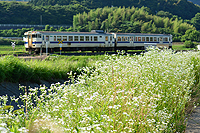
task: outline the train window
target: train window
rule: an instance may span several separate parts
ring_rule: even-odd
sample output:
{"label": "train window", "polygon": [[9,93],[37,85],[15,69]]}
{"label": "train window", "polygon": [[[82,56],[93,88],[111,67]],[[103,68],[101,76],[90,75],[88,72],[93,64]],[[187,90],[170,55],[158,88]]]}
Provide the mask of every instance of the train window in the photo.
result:
{"label": "train window", "polygon": [[67,41],[67,36],[63,36],[63,41]]}
{"label": "train window", "polygon": [[41,34],[37,34],[37,38],[41,38]]}
{"label": "train window", "polygon": [[138,41],[141,41],[141,37],[138,37]]}
{"label": "train window", "polygon": [[135,41],[137,41],[137,37],[135,37]]}
{"label": "train window", "polygon": [[142,41],[144,42],[145,41],[145,37],[142,37]]}
{"label": "train window", "polygon": [[108,41],[108,36],[106,36],[105,39],[105,41]]}
{"label": "train window", "polygon": [[60,41],[61,40],[61,36],[57,36],[57,41]]}
{"label": "train window", "polygon": [[99,37],[102,38],[102,36]]}
{"label": "train window", "polygon": [[133,39],[130,40],[134,41],[134,37],[130,37]]}
{"label": "train window", "polygon": [[163,41],[163,38],[161,37],[160,36],[159,41]]}
{"label": "train window", "polygon": [[112,41],[112,37],[110,35],[110,41]]}
{"label": "train window", "polygon": [[88,37],[90,38],[90,41],[92,41],[92,36]]}
{"label": "train window", "polygon": [[168,37],[165,37],[164,36],[163,41],[168,41]]}
{"label": "train window", "polygon": [[154,41],[157,41],[157,37],[154,37]]}
{"label": "train window", "polygon": [[54,41],[56,41],[56,36],[54,36]]}
{"label": "train window", "polygon": [[125,41],[125,37],[122,37],[122,41]]}
{"label": "train window", "polygon": [[80,36],[80,41],[84,41],[84,36]]}
{"label": "train window", "polygon": [[149,37],[146,37],[146,41],[148,42],[149,41]]}
{"label": "train window", "polygon": [[153,37],[150,37],[150,41],[152,42],[153,41]]}
{"label": "train window", "polygon": [[73,41],[73,36],[69,36],[69,41]]}
{"label": "train window", "polygon": [[94,41],[98,41],[97,36],[94,36]]}
{"label": "train window", "polygon": [[89,36],[86,36],[86,41],[89,41]]}
{"label": "train window", "polygon": [[125,41],[128,41],[128,39],[129,38],[125,37]]}
{"label": "train window", "polygon": [[74,41],[79,41],[78,38],[78,36],[74,36]]}
{"label": "train window", "polygon": [[118,37],[118,41],[121,41],[121,37]]}
{"label": "train window", "polygon": [[32,34],[32,38],[36,38],[36,34]]}

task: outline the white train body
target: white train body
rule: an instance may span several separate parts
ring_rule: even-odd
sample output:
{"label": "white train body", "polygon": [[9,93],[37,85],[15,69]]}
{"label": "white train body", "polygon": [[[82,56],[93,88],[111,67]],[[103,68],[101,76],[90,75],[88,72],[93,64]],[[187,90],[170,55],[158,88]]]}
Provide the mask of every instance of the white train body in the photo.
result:
{"label": "white train body", "polygon": [[47,47],[49,52],[59,51],[62,44],[62,50],[65,51],[79,51],[77,50],[86,51],[102,51],[123,50],[129,50],[144,49],[148,46],[154,45],[153,46],[161,47],[172,48],[172,35],[166,34],[154,34],[132,33],[104,33],[103,31],[97,30],[96,31],[88,32],[63,32],[41,31],[29,31],[24,33],[25,37],[23,39],[25,43],[25,46],[26,50],[39,52],[37,51],[41,50],[45,51]]}

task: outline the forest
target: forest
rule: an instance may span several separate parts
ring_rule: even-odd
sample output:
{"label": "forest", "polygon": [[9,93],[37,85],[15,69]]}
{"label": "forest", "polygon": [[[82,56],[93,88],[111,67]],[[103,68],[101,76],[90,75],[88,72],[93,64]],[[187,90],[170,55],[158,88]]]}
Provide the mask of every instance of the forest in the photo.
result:
{"label": "forest", "polygon": [[[124,0],[123,2],[119,0],[113,0],[109,1],[101,0],[103,1],[97,0],[64,0],[66,1],[60,0],[56,1],[48,0],[32,0],[27,3],[23,2],[0,2],[0,23],[27,24],[40,24],[40,16],[42,16],[42,24],[46,24],[46,28],[43,30],[58,31],[90,31],[93,29],[99,29],[103,30],[107,32],[122,32],[153,33],[164,33],[173,35],[173,41],[185,41],[189,40],[194,41],[200,41],[199,33],[200,27],[200,7],[186,0],[156,0],[152,1],[148,0]],[[8,30],[0,30],[0,36],[23,36],[24,31],[31,30],[24,28],[15,30],[12,29]],[[61,28],[59,29],[53,29],[53,27],[50,27],[51,24],[56,24],[74,25],[68,29]]]}

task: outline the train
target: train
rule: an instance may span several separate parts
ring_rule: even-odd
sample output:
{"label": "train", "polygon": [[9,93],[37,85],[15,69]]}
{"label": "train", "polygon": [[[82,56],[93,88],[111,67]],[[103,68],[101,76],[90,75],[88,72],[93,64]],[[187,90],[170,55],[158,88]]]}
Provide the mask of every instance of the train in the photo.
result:
{"label": "train", "polygon": [[111,51],[122,50],[126,51],[131,50],[144,50],[148,48],[146,47],[153,46],[162,48],[164,47],[168,48],[172,48],[172,35],[170,34],[161,34],[139,33],[111,33],[105,32],[102,30],[93,30],[90,32],[66,32],[44,31],[29,31],[24,33],[24,35],[23,39],[25,47],[27,51],[31,52],[33,51],[37,53],[42,52],[53,52],[51,53],[58,51],[90,51],[94,52],[95,51]]}

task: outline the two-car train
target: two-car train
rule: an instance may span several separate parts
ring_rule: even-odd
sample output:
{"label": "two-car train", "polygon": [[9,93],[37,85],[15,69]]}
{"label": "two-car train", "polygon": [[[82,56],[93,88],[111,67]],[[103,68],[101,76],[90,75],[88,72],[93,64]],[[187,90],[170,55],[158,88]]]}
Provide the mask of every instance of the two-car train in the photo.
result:
{"label": "two-car train", "polygon": [[25,47],[27,51],[34,51],[36,52],[48,50],[48,52],[60,51],[62,46],[63,51],[107,51],[120,50],[143,50],[147,48],[145,47],[151,46],[164,47],[168,48],[172,48],[172,35],[168,34],[157,34],[135,33],[106,33],[100,30],[94,30],[90,32],[63,32],[41,31],[29,31],[24,33],[24,37],[23,39],[25,43]]}

